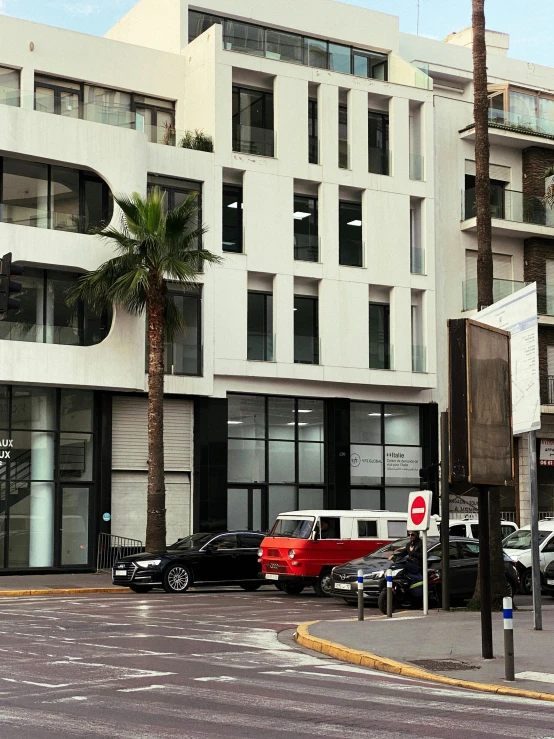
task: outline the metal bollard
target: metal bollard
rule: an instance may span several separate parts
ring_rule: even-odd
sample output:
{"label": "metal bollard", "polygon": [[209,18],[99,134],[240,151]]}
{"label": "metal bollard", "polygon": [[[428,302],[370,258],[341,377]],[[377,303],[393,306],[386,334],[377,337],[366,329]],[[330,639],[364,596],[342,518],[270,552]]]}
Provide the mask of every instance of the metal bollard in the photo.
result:
{"label": "metal bollard", "polygon": [[358,569],[357,577],[358,589],[358,618],[359,622],[364,620],[364,610],[363,587],[363,569]]}
{"label": "metal bollard", "polygon": [[506,681],[515,681],[514,648],[513,625],[513,606],[511,597],[505,597],[503,600],[504,635],[505,670],[505,677]]}
{"label": "metal bollard", "polygon": [[386,572],[387,601],[387,618],[392,618],[393,613],[392,582],[392,570],[388,569]]}

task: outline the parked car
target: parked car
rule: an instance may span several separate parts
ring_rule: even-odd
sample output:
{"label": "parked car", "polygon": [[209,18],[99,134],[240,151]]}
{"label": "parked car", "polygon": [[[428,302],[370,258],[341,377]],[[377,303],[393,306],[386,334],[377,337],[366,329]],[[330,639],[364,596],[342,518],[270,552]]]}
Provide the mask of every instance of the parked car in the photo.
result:
{"label": "parked car", "polygon": [[112,582],[117,585],[126,585],[135,592],[145,593],[156,587],[162,587],[168,593],[183,593],[193,585],[238,585],[247,591],[254,591],[264,584],[258,577],[260,570],[257,552],[264,537],[263,533],[247,531],[231,531],[215,533],[199,533],[188,536],[174,543],[165,552],[135,554],[123,557],[116,561],[112,570]]}
{"label": "parked car", "polygon": [[[357,570],[362,569],[364,573],[363,591],[365,600],[376,604],[380,592],[385,586],[385,574],[387,569],[398,569],[399,565],[394,565],[389,559],[390,555],[406,546],[409,538],[403,538],[395,541],[370,554],[334,568],[331,573],[332,595],[342,598],[349,604],[357,604]],[[449,544],[450,562],[450,592],[453,600],[464,600],[472,597],[477,579],[479,548],[479,541],[470,538],[452,537]],[[428,568],[442,572],[440,540],[436,537],[428,537]],[[505,553],[505,569],[506,579],[511,595],[519,590],[519,582],[517,570],[511,558]]]}
{"label": "parked car", "polygon": [[543,574],[542,586],[545,593],[549,595],[554,599],[554,560],[552,560],[546,567]]}
{"label": "parked car", "polygon": [[[473,517],[468,517],[463,519],[453,519],[449,521],[449,528],[450,536],[456,536],[479,539],[479,523],[477,518]],[[503,539],[518,529],[517,523],[506,520],[501,520],[501,530]]]}
{"label": "parked car", "polygon": [[[521,585],[522,592],[529,595],[532,591],[531,546],[530,524],[513,533],[503,540],[503,548],[517,564]],[[554,518],[545,518],[539,522],[539,536],[540,568],[543,573],[548,564],[554,560]]]}
{"label": "parked car", "polygon": [[[298,594],[307,586],[313,586],[317,596],[331,596],[330,572],[333,566],[341,564],[355,557],[369,553],[389,542],[406,535],[408,514],[404,512],[359,509],[355,510],[305,510],[280,513],[273,527],[262,543],[259,553],[263,579],[276,582],[285,593],[292,595]],[[430,534],[438,535],[436,521],[432,517],[430,525]]]}

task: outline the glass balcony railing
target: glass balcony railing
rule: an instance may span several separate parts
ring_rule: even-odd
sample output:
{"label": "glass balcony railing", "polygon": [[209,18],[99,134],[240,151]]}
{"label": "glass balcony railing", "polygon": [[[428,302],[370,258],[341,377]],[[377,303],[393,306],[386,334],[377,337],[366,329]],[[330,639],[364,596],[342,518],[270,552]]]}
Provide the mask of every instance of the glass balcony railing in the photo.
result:
{"label": "glass balcony railing", "polygon": [[315,235],[310,235],[294,234],[294,259],[300,261],[319,262],[319,236]]}
{"label": "glass balcony railing", "polygon": [[248,332],[247,337],[247,359],[250,361],[256,361],[275,362],[276,335],[264,333]]}
{"label": "glass balcony railing", "polygon": [[80,328],[76,326],[66,326],[46,325],[4,320],[0,322],[0,340],[5,340],[35,343],[42,343],[72,346],[89,346],[103,342],[110,330],[99,327],[94,329]]}
{"label": "glass balcony railing", "polygon": [[552,286],[537,284],[537,309],[539,315],[554,316],[554,287]]}
{"label": "glass balcony railing", "polygon": [[421,275],[425,274],[425,250],[421,248],[417,247],[411,247],[410,256],[410,270],[411,274],[417,274]]}
{"label": "glass balcony railing", "polygon": [[342,238],[339,242],[339,264],[345,266],[364,267],[364,255],[365,249],[364,242],[360,240],[346,239]]}
{"label": "glass balcony railing", "polygon": [[338,164],[339,168],[345,169],[349,169],[350,159],[350,148],[347,139],[338,139]]}
{"label": "glass balcony railing", "polygon": [[[491,191],[491,218],[538,225],[547,225],[547,207],[542,198],[511,190],[500,190],[494,187]],[[476,216],[476,201],[475,188],[471,188],[462,192],[462,220],[466,220]]]}
{"label": "glass balcony railing", "polygon": [[[202,376],[203,354],[203,345],[194,343],[186,344],[180,341],[177,341],[172,343],[166,344],[164,356],[164,374],[168,375],[187,376]],[[146,371],[148,371],[148,352],[146,355]]]}
{"label": "glass balcony railing", "polygon": [[554,135],[554,120],[539,118],[530,115],[489,108],[489,122],[499,125],[509,129],[513,129],[526,134],[541,134]]}
{"label": "glass balcony railing", "polygon": [[[494,302],[502,299],[524,287],[526,283],[522,281],[516,281],[501,279],[493,279],[493,298]],[[465,311],[477,309],[478,298],[477,285],[477,279],[471,279],[462,283],[463,295],[463,310]]]}
{"label": "glass balcony railing", "polygon": [[547,397],[543,399],[543,403],[550,405],[554,405],[554,376],[549,375],[547,378]]}
{"label": "glass balcony railing", "polygon": [[416,181],[420,181],[424,180],[424,156],[417,154],[411,154],[409,164],[409,179]]}
{"label": "glass balcony railing", "polygon": [[319,164],[320,160],[320,149],[319,140],[317,136],[309,136],[308,144],[309,148],[308,154],[309,156],[308,161],[312,164]]}
{"label": "glass balcony railing", "polygon": [[271,129],[267,129],[255,126],[249,126],[234,123],[233,126],[233,151],[262,156],[270,157],[274,157],[274,131]]}
{"label": "glass balcony railing", "polygon": [[389,176],[391,172],[391,152],[392,151],[374,147],[369,147],[369,152],[368,171],[372,173]]}
{"label": "glass balcony railing", "polygon": [[426,347],[419,345],[412,345],[412,372],[424,373],[427,372],[427,364]]}
{"label": "glass balcony railing", "polygon": [[0,104],[18,107],[20,104],[20,93],[19,89],[12,88],[10,87],[0,86]]}
{"label": "glass balcony railing", "polygon": [[294,362],[300,364],[306,364],[319,365],[321,362],[321,347],[319,337],[316,337],[304,335],[294,335]]}
{"label": "glass balcony railing", "polygon": [[393,346],[390,344],[370,341],[369,350],[369,369],[388,370],[394,370],[394,363]]}
{"label": "glass balcony railing", "polygon": [[[92,222],[90,218],[75,213],[33,208],[7,203],[0,203],[0,222],[31,227],[78,233],[87,233],[93,228],[99,227],[103,224]],[[76,210],[79,207],[77,203]]]}

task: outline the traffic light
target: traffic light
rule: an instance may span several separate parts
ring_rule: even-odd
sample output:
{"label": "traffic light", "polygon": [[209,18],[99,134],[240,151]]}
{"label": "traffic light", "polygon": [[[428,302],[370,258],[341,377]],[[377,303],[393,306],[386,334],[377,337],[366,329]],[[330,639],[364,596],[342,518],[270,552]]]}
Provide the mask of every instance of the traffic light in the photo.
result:
{"label": "traffic light", "polygon": [[12,254],[11,252],[4,255],[1,260],[0,267],[0,321],[4,318],[6,312],[10,309],[17,309],[20,305],[20,299],[16,296],[22,291],[22,284],[10,278],[22,275],[23,269],[21,266],[12,264]]}

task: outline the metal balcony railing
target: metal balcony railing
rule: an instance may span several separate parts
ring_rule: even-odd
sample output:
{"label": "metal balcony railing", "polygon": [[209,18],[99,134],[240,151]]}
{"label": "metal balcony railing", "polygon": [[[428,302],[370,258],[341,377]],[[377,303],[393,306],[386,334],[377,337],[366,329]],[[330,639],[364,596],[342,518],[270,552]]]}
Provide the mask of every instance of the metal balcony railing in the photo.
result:
{"label": "metal balcony railing", "polygon": [[275,136],[273,130],[264,128],[233,123],[233,151],[262,156],[270,157],[274,157],[274,142]]}
{"label": "metal balcony railing", "polygon": [[507,128],[516,130],[522,133],[531,134],[537,133],[541,134],[554,135],[554,120],[539,118],[525,114],[515,113],[507,111],[494,109],[490,108],[488,114],[490,122]]}
{"label": "metal balcony railing", "polygon": [[294,234],[294,259],[300,261],[319,262],[319,236],[314,234]]}
{"label": "metal balcony railing", "polygon": [[425,373],[427,370],[427,364],[426,347],[419,345],[412,345],[412,372]]}
{"label": "metal balcony railing", "polygon": [[276,336],[268,333],[248,332],[247,337],[247,359],[250,361],[256,361],[275,362]]}
{"label": "metal balcony railing", "polygon": [[417,247],[411,247],[410,258],[410,272],[413,274],[417,274],[421,275],[425,274],[425,250],[421,248]]}

